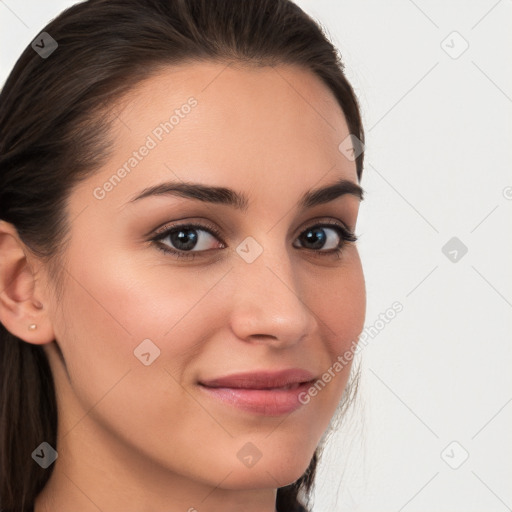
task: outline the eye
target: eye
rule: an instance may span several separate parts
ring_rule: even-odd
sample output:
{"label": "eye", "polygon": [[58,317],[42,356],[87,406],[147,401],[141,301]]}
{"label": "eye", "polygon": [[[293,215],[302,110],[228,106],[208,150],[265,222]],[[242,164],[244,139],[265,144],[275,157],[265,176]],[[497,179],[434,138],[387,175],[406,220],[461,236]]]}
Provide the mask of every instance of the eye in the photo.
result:
{"label": "eye", "polygon": [[[177,258],[193,259],[199,253],[206,252],[213,249],[222,249],[227,247],[222,240],[219,230],[214,225],[198,224],[193,223],[170,226],[166,225],[157,232],[156,236],[151,239],[160,250]],[[347,227],[336,221],[328,221],[309,226],[297,239],[301,245],[295,247],[311,251],[323,256],[339,255],[347,242],[354,242],[358,239]],[[169,243],[164,243],[167,239]]]}
{"label": "eye", "polygon": [[337,222],[325,222],[314,225],[303,231],[297,239],[303,248],[319,252],[331,254],[340,252],[347,242],[353,242],[357,241],[357,237],[347,228]]}
{"label": "eye", "polygon": [[[184,224],[171,227],[165,226],[165,230],[151,240],[157,242],[158,248],[167,253],[171,253],[179,257],[193,257],[196,255],[186,253],[202,252],[217,248],[224,248],[225,244],[221,241],[220,246],[216,239],[220,238],[220,234],[216,227],[197,224]],[[170,241],[170,246],[161,242],[166,239]]]}

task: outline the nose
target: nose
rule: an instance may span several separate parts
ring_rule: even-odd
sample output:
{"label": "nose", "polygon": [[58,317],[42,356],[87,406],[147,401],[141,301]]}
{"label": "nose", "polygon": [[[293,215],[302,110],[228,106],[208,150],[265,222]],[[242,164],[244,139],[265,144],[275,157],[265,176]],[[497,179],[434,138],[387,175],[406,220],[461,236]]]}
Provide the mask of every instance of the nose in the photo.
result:
{"label": "nose", "polygon": [[230,321],[233,332],[240,339],[252,342],[263,342],[278,348],[287,348],[301,342],[304,338],[313,333],[317,325],[317,319],[311,305],[307,304],[307,295],[301,284],[300,275],[290,258],[282,253],[273,255],[266,249],[254,262],[248,263],[241,259],[237,261],[232,272],[233,286]]}

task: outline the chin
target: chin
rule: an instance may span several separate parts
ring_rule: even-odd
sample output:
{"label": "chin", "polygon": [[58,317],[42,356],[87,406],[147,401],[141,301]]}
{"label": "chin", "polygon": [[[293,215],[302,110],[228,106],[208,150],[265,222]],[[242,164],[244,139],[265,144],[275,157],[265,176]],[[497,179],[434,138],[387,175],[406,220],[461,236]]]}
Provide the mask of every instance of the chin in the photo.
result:
{"label": "chin", "polygon": [[243,467],[232,468],[232,472],[228,478],[224,481],[222,487],[230,490],[241,489],[250,489],[273,488],[283,487],[292,484],[304,474],[308,467],[312,457],[299,456],[291,457],[285,453],[281,455],[281,460],[264,461],[264,456],[253,466],[249,468]]}

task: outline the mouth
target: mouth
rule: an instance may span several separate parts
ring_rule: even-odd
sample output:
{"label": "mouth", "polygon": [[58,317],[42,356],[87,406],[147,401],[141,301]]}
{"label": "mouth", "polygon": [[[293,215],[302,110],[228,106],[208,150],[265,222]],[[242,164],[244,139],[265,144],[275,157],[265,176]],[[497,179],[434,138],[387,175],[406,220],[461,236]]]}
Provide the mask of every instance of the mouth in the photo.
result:
{"label": "mouth", "polygon": [[304,383],[314,380],[314,374],[306,370],[296,368],[272,372],[266,371],[261,371],[233,374],[212,379],[199,381],[199,384],[212,388],[218,388],[222,387],[226,388],[243,389],[292,389]]}
{"label": "mouth", "polygon": [[273,391],[282,390],[291,390],[296,389],[305,384],[311,383],[314,381],[305,381],[303,382],[297,382],[278,387],[274,386],[255,385],[253,386],[242,385],[222,386],[217,385],[213,386],[204,384],[200,382],[199,385],[209,388],[214,389],[222,389],[220,388],[229,389],[252,390],[275,390]]}
{"label": "mouth", "polygon": [[301,370],[289,370],[275,373],[262,372],[247,374],[239,374],[206,381],[198,382],[199,387],[209,398],[229,406],[233,406],[246,412],[269,416],[278,416],[283,414],[290,413],[304,405],[300,400],[300,396],[317,380],[311,377],[312,373]]}

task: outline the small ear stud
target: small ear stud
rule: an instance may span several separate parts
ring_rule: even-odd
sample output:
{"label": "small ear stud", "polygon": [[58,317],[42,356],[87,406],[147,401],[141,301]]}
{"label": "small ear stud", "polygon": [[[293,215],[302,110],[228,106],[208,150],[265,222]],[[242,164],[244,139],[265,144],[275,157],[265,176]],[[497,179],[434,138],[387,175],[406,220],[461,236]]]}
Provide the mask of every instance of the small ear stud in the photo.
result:
{"label": "small ear stud", "polygon": [[28,328],[30,330],[35,330],[37,327],[38,326],[34,323],[33,323],[29,325]]}

